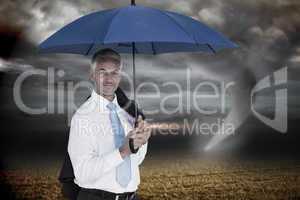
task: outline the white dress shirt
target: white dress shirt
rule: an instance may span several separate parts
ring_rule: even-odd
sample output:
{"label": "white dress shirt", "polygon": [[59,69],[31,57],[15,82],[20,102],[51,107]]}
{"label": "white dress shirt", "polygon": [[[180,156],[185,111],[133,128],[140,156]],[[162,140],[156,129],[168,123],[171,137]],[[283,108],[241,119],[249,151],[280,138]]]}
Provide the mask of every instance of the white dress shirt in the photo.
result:
{"label": "white dress shirt", "polygon": [[[68,145],[68,151],[74,171],[75,177],[74,182],[82,188],[99,189],[116,193],[131,192],[136,191],[140,182],[139,166],[142,162],[144,160],[147,149],[147,143],[140,147],[139,151],[135,154],[131,154],[131,179],[126,188],[121,187],[116,180],[116,168],[123,160],[118,149],[115,146],[113,133],[109,116],[109,109],[105,106],[110,102],[93,90],[91,96],[86,102],[81,105],[72,117]],[[130,116],[127,112],[120,107],[115,96],[113,102],[117,107],[117,112],[126,136],[134,126],[134,118]]]}

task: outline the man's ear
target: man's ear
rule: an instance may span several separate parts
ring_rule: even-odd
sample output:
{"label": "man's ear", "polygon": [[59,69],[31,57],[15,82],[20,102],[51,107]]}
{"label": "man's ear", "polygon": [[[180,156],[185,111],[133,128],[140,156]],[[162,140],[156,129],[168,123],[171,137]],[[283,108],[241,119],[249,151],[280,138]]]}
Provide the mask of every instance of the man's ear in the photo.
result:
{"label": "man's ear", "polygon": [[92,70],[90,70],[89,75],[90,80],[94,80],[94,74]]}

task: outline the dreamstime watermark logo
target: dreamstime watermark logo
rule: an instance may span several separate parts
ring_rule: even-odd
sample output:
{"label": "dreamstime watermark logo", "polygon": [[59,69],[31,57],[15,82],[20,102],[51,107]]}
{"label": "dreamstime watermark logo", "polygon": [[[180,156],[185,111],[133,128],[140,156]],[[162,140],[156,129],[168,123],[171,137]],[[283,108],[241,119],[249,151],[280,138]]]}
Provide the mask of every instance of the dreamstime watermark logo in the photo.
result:
{"label": "dreamstime watermark logo", "polygon": [[[274,72],[272,76],[269,75],[260,80],[251,91],[251,109],[255,116],[268,126],[282,133],[286,133],[287,131],[287,88],[281,88],[279,87],[287,83],[287,67],[283,68],[278,70]],[[254,108],[253,98],[256,93],[263,90],[268,88],[275,88],[275,115],[274,119],[271,119],[257,112]],[[271,84],[271,78],[273,78],[275,84]]]}

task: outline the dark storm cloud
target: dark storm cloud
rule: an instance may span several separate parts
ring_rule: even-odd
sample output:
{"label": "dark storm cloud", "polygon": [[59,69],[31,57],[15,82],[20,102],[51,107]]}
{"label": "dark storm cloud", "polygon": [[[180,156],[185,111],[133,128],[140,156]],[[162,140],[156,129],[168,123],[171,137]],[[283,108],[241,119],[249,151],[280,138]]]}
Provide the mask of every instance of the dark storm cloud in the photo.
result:
{"label": "dark storm cloud", "polygon": [[[175,68],[184,68],[192,63],[198,63],[199,66],[204,65],[205,70],[211,74],[226,76],[222,71],[227,71],[229,75],[238,68],[243,68],[247,67],[256,76],[262,76],[266,73],[273,70],[273,67],[281,67],[291,55],[291,50],[297,41],[296,35],[299,25],[299,3],[296,1],[269,1],[265,0],[259,1],[244,1],[230,0],[226,1],[210,0],[173,1],[169,0],[161,1],[145,1],[137,1],[138,4],[171,10],[186,14],[198,19],[222,32],[238,43],[242,47],[233,53],[223,54],[217,57],[194,54],[181,54],[180,56],[166,55],[158,56],[158,58],[148,57],[149,64],[153,67],[153,71],[158,70],[172,70]],[[27,38],[36,44],[66,24],[83,15],[93,11],[127,5],[130,1],[85,1],[81,0],[71,1],[56,1],[6,1],[1,4],[1,10],[2,20],[6,15],[6,23],[13,24],[17,24],[25,27]],[[149,66],[139,66],[139,71],[149,70]],[[70,59],[70,63],[76,67],[79,59],[75,61]],[[218,59],[219,63],[215,64],[214,59]],[[214,65],[223,65],[222,69]],[[159,79],[164,82],[164,76]],[[55,58],[53,62],[59,63]],[[274,63],[280,66],[272,66]],[[183,73],[178,70],[178,74]]]}
{"label": "dark storm cloud", "polygon": [[[201,21],[218,30],[240,45],[239,49],[221,52],[216,55],[211,55],[194,53],[188,54],[169,54],[154,56],[137,56],[137,83],[148,81],[158,84],[164,94],[173,93],[174,90],[162,87],[163,83],[167,81],[175,81],[181,85],[186,93],[186,68],[190,68],[192,72],[191,81],[191,88],[195,87],[198,83],[204,80],[235,82],[235,86],[230,91],[234,109],[228,118],[233,121],[240,119],[239,124],[246,118],[249,112],[240,112],[249,109],[249,91],[258,80],[271,72],[292,62],[294,66],[299,64],[299,51],[300,45],[298,36],[300,21],[300,6],[298,1],[294,0],[261,0],[249,1],[229,0],[225,1],[217,0],[201,0],[179,1],[167,0],[163,1],[137,0],[137,4],[175,11],[192,17]],[[88,76],[88,59],[82,56],[66,55],[37,55],[34,49],[36,45],[63,26],[83,15],[94,11],[128,5],[130,1],[102,1],[70,0],[36,1],[6,1],[0,4],[0,15],[3,23],[7,23],[13,26],[18,26],[23,28],[25,42],[18,49],[15,54],[15,58],[22,58],[27,64],[37,68],[55,67],[65,70],[65,80],[86,80]],[[149,108],[158,107],[160,101],[156,99],[147,99],[141,104]],[[123,70],[131,74],[131,56],[124,56],[127,63]],[[170,101],[168,105],[173,106],[177,103]],[[151,93],[151,87],[143,91]],[[124,85],[125,90],[129,88]]]}

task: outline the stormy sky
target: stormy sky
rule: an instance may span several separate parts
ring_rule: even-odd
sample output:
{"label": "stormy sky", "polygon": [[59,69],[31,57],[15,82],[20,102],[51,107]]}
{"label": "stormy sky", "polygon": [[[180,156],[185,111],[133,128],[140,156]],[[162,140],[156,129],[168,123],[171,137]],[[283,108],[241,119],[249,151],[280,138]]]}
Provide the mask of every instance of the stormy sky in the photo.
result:
{"label": "stormy sky", "polygon": [[[299,102],[300,48],[300,2],[296,0],[254,0],[250,1],[228,0],[166,0],[162,1],[136,0],[137,4],[173,11],[190,16],[206,24],[225,35],[240,47],[233,50],[225,50],[215,55],[199,53],[183,53],[156,55],[137,55],[136,61],[137,71],[137,85],[147,82],[155,83],[160,89],[160,97],[153,97],[155,90],[150,85],[143,87],[139,94],[138,104],[147,112],[159,107],[165,96],[178,94],[177,88],[164,85],[167,81],[174,81],[182,87],[183,105],[183,111],[168,115],[159,109],[157,113],[148,115],[148,120],[158,122],[174,121],[180,123],[185,119],[199,119],[203,122],[214,122],[218,117],[233,123],[239,131],[239,137],[245,139],[241,135],[249,132],[254,125],[247,124],[247,120],[252,117],[250,106],[250,91],[259,80],[286,66],[288,70],[288,111],[289,120],[296,121],[299,117],[300,106]],[[61,76],[55,75],[55,91],[58,92],[57,85],[62,82],[66,85],[69,81],[75,83],[88,79],[89,65],[89,58],[78,55],[41,55],[37,53],[37,45],[65,25],[90,12],[129,5],[129,1],[120,1],[54,0],[50,1],[36,0],[22,1],[1,1],[0,8],[1,55],[0,62],[1,88],[2,96],[0,108],[2,112],[1,117],[1,124],[5,127],[9,127],[10,132],[14,132],[13,136],[2,135],[8,141],[14,136],[18,136],[23,132],[49,132],[62,131],[66,132],[69,113],[41,115],[28,115],[17,107],[13,97],[13,87],[16,79],[20,74],[29,70],[46,70],[50,67],[54,67],[56,72],[61,69]],[[198,113],[194,105],[190,105],[186,98],[201,81],[209,81],[217,84],[234,82],[234,86],[230,87],[225,95],[227,100],[226,112],[221,113],[219,99],[203,98],[197,103],[206,109],[217,108],[218,112],[214,115],[206,116]],[[22,90],[22,96],[26,104],[32,107],[39,108],[47,105],[47,93],[52,88],[47,88],[47,78],[42,76],[38,77],[34,76],[24,82]],[[267,114],[272,103],[273,92],[268,91],[262,94],[263,98],[259,106]],[[77,91],[75,97],[76,104],[80,105],[89,93],[86,87]],[[131,77],[131,55],[122,55],[124,63],[123,71]],[[167,109],[171,110],[178,105],[178,99],[170,98],[165,103]],[[70,99],[58,99],[53,99],[55,110],[62,104],[71,101]],[[121,86],[131,98],[132,92],[124,79]],[[56,133],[53,144],[57,143],[66,133],[59,137]],[[209,94],[211,88],[204,88],[200,91],[204,94]],[[213,136],[204,141],[201,148],[205,147]],[[234,140],[226,144],[237,144]],[[187,78],[188,70],[191,76]],[[187,88],[187,81],[191,83]],[[15,123],[19,125],[11,128]]]}

